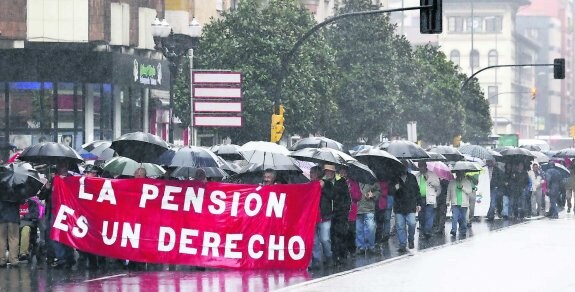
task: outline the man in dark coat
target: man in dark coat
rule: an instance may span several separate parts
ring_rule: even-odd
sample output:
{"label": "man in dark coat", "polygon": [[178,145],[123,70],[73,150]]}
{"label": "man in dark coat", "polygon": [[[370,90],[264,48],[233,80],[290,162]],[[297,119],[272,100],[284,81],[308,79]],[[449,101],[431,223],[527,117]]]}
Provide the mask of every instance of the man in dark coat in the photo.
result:
{"label": "man in dark coat", "polygon": [[504,195],[504,174],[502,170],[498,167],[495,160],[487,160],[487,164],[490,180],[490,206],[487,215],[487,221],[493,221],[495,216],[496,209],[497,207],[498,197]]}
{"label": "man in dark coat", "polygon": [[547,187],[547,193],[549,197],[550,203],[549,213],[545,215],[553,219],[558,219],[558,212],[557,207],[560,193],[561,185],[561,178],[562,180],[561,174],[555,167],[555,163],[550,161],[549,167],[545,173],[546,177]]}
{"label": "man in dark coat", "polygon": [[351,204],[351,199],[346,178],[347,170],[343,168],[340,171],[340,175],[336,176],[333,189],[334,193],[333,204],[333,216],[331,226],[331,237],[333,256],[337,264],[340,264],[347,256],[347,237],[349,233],[349,224],[348,217]]}
{"label": "man in dark coat", "polygon": [[[394,207],[396,226],[396,231],[399,242],[399,252],[407,252],[406,247],[408,243],[410,249],[414,249],[414,241],[416,221],[416,214],[419,210],[418,201],[420,194],[419,188],[416,177],[408,171],[407,162],[403,161],[405,168],[399,176],[399,177],[393,185],[395,189]],[[406,232],[406,225],[407,227],[407,235]]]}

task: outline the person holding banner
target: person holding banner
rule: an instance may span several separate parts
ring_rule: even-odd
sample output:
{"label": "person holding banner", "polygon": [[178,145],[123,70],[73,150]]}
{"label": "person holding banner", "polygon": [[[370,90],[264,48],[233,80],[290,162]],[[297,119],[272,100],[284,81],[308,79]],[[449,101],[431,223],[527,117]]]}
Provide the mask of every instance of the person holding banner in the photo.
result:
{"label": "person holding banner", "polygon": [[266,186],[271,185],[272,185],[276,182],[277,174],[275,170],[270,168],[269,168],[265,170],[262,179],[262,185]]}
{"label": "person holding banner", "polygon": [[[54,257],[51,266],[55,268],[69,267],[75,264],[74,250],[68,246],[52,240],[50,240],[50,234],[54,220],[52,212],[52,185],[54,177],[52,177],[46,184],[44,189],[40,193],[38,197],[46,201],[46,213],[45,220],[47,228],[45,237],[47,245],[49,245],[54,255],[48,254],[49,260],[52,255]],[[61,161],[56,166],[56,173],[53,175],[59,176],[63,178],[69,175],[69,166],[67,162]]]}

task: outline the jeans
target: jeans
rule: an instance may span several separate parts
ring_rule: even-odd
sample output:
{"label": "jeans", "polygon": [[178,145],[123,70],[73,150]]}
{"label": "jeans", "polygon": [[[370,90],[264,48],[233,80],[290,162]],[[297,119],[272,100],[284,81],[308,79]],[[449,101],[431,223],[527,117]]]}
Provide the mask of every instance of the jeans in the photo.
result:
{"label": "jeans", "polygon": [[503,205],[502,216],[507,217],[511,215],[512,213],[513,208],[512,207],[512,201],[509,195],[504,195],[503,198]]}
{"label": "jeans", "polygon": [[371,249],[375,248],[375,213],[367,213],[365,214],[358,214],[356,222],[356,245],[358,249],[362,250]]}
{"label": "jeans", "polygon": [[487,214],[487,218],[491,220],[493,220],[495,216],[496,206],[497,208],[497,203],[498,189],[496,188],[492,188],[490,192],[490,206]]}
{"label": "jeans", "polygon": [[557,205],[560,198],[559,199],[559,195],[555,195],[549,194],[550,206],[549,210],[550,216],[551,217],[558,217],[558,209]]}
{"label": "jeans", "polygon": [[[407,240],[410,242],[414,242],[416,222],[415,213],[402,214],[396,213],[395,215],[396,227],[396,231],[400,247],[405,248],[407,244]],[[407,235],[406,232],[406,223],[407,225]]]}
{"label": "jeans", "polygon": [[316,224],[316,230],[314,238],[314,244],[312,253],[312,257],[315,262],[320,263],[322,259],[322,251],[323,255],[326,259],[331,259],[332,257],[331,241],[330,238],[331,221],[326,221]]}
{"label": "jeans", "polygon": [[452,206],[452,226],[451,233],[456,233],[458,225],[459,223],[459,231],[461,235],[465,235],[467,230],[467,221],[466,223],[467,215],[467,207],[456,206]]}
{"label": "jeans", "polygon": [[420,223],[420,229],[422,230],[423,234],[428,234],[428,235],[432,233],[434,219],[435,217],[435,209],[434,205],[430,205],[428,204],[424,208],[423,207],[419,213]]}

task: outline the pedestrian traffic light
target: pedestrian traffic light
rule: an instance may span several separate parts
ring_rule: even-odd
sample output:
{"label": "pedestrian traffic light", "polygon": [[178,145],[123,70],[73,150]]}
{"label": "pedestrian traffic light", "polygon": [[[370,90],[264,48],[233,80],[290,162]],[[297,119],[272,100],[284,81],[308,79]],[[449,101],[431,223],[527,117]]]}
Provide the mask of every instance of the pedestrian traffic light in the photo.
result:
{"label": "pedestrian traffic light", "polygon": [[430,6],[432,7],[420,8],[420,33],[425,34],[438,34],[442,33],[442,0],[420,0],[420,6]]}
{"label": "pedestrian traffic light", "polygon": [[575,138],[575,126],[571,126],[570,129],[570,137]]}
{"label": "pedestrian traffic light", "polygon": [[537,93],[537,89],[536,87],[532,87],[531,90],[532,101],[533,100],[535,100]]}
{"label": "pedestrian traffic light", "polygon": [[271,133],[271,142],[276,143],[278,143],[281,139],[285,130],[284,123],[285,120],[283,114],[285,110],[284,109],[283,105],[279,105],[279,114],[272,114]]}
{"label": "pedestrian traffic light", "polygon": [[558,59],[554,59],[554,79],[565,79],[565,59],[563,58],[556,58]]}

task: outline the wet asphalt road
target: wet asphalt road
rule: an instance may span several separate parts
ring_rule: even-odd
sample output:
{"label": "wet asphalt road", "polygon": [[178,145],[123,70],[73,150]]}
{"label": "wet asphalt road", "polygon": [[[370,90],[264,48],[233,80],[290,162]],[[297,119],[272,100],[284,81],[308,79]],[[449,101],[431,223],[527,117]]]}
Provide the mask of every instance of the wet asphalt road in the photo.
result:
{"label": "wet asphalt road", "polygon": [[387,291],[554,291],[575,291],[575,278],[571,275],[575,269],[575,254],[572,250],[575,239],[575,217],[568,215],[557,220],[545,219],[514,226],[501,232],[496,232],[482,235],[455,245],[417,253],[397,260],[393,260],[348,272],[295,285],[281,290],[299,292],[324,291],[381,291],[383,287]]}
{"label": "wet asphalt road", "polygon": [[[399,256],[397,249],[397,240],[394,236],[387,244],[381,247],[381,253],[377,255],[356,256],[340,266],[308,272],[304,271],[297,272],[289,271],[253,271],[247,272],[216,270],[199,271],[191,267],[181,266],[171,267],[163,265],[150,265],[146,267],[124,268],[117,262],[109,262],[102,268],[95,270],[86,269],[85,265],[79,264],[68,270],[53,269],[44,265],[36,265],[35,261],[15,267],[0,269],[0,291],[179,291],[270,291],[299,283],[383,261]],[[478,235],[485,234],[517,224],[529,222],[529,220],[520,221],[514,220],[497,220],[491,223],[483,222],[475,223],[468,232],[467,239],[471,240]],[[460,241],[460,238],[452,238],[448,233],[450,225],[446,224],[447,235],[437,235],[430,239],[419,238],[416,232],[416,249],[411,253],[439,246],[454,244]]]}

